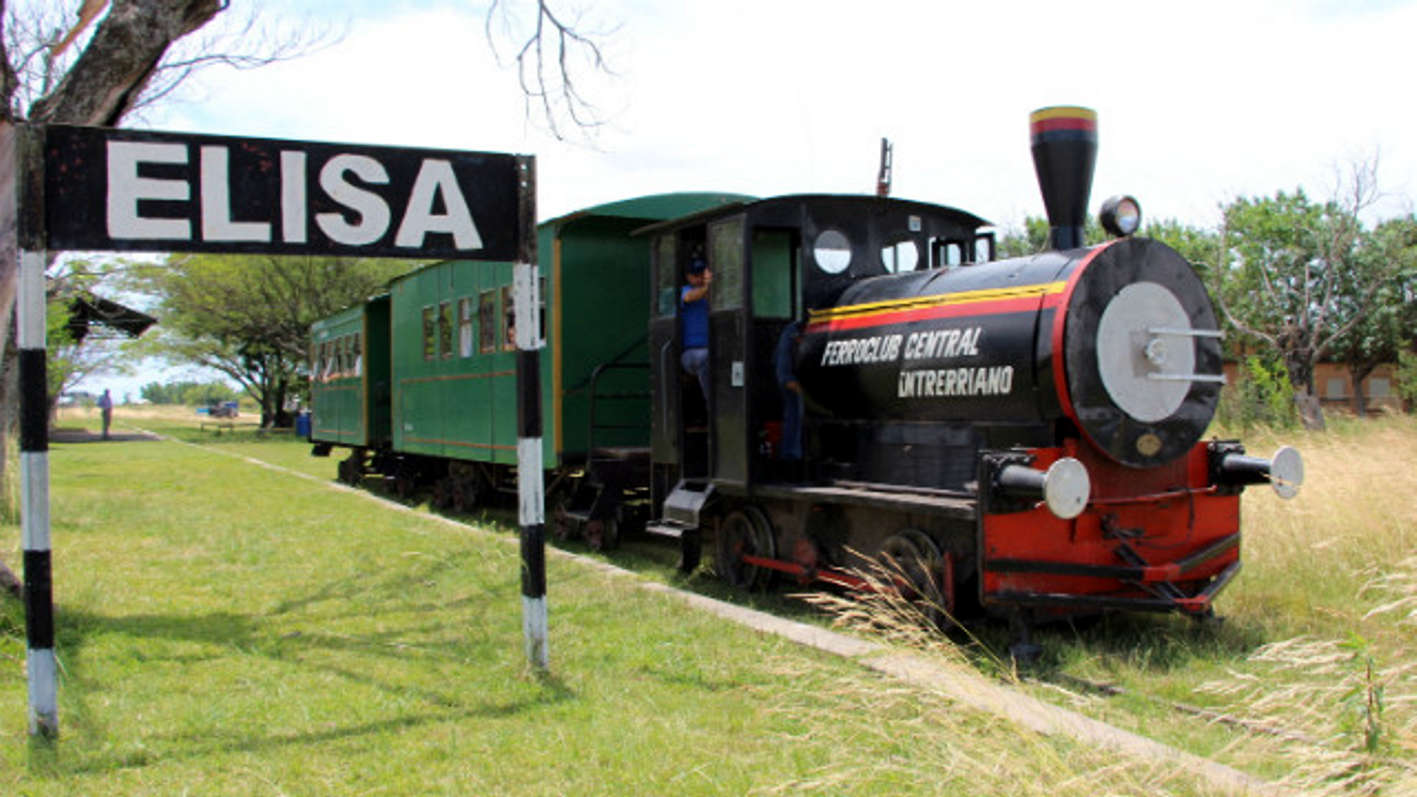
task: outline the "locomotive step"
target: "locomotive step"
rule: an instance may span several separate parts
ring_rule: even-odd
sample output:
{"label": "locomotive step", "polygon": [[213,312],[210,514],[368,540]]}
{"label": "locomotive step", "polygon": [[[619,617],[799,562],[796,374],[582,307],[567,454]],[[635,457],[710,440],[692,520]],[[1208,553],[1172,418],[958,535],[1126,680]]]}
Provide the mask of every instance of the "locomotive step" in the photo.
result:
{"label": "locomotive step", "polygon": [[647,533],[665,537],[678,539],[696,528],[671,520],[661,520],[645,524],[645,529]]}

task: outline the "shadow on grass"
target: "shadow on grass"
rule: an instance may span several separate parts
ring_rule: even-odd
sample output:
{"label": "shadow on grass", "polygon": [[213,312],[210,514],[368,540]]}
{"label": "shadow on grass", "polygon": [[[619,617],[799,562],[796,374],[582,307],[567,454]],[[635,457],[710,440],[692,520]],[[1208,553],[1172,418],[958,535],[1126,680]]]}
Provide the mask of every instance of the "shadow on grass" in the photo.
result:
{"label": "shadow on grass", "polygon": [[[196,760],[211,755],[266,751],[299,745],[310,745],[440,723],[504,718],[578,698],[574,692],[553,675],[537,673],[535,694],[519,699],[484,701],[420,684],[416,672],[400,679],[392,663],[405,662],[417,670],[419,660],[464,661],[475,659],[476,640],[432,644],[402,644],[397,639],[443,629],[434,623],[372,634],[276,633],[267,627],[267,616],[223,612],[194,615],[138,615],[112,616],[69,610],[61,614],[60,645],[64,662],[65,735],[100,739],[103,752],[70,760],[63,755],[64,740],[31,753],[31,772],[46,775],[96,774],[176,760]],[[199,643],[217,647],[209,655],[163,652],[160,645],[144,645],[143,667],[166,661],[180,665],[233,657],[233,649],[245,656],[256,656],[278,665],[334,678],[338,683],[380,692],[424,706],[384,719],[301,732],[254,735],[224,732],[221,727],[204,726],[191,732],[143,737],[140,750],[110,750],[113,734],[100,725],[88,703],[111,692],[113,686],[87,677],[83,653],[86,639],[101,634],[152,640]],[[380,659],[361,668],[333,662],[328,655],[354,651]]]}

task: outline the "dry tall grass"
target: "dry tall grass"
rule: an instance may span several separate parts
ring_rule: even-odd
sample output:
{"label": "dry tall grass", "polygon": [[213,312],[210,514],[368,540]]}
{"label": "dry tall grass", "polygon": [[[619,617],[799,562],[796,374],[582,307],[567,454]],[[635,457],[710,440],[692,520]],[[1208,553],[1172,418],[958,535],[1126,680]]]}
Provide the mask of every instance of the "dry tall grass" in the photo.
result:
{"label": "dry tall grass", "polygon": [[[1225,597],[1222,611],[1232,622],[1255,630],[1264,644],[1237,659],[1218,659],[1218,649],[1197,642],[1193,658],[1208,659],[1189,672],[1140,666],[1113,674],[1138,691],[1176,692],[1177,683],[1193,685],[1198,701],[1218,708],[1209,715],[1231,721],[1234,740],[1218,754],[1223,761],[1256,771],[1281,774],[1282,784],[1310,794],[1417,794],[1417,418],[1390,417],[1363,421],[1336,421],[1327,433],[1253,432],[1245,436],[1250,452],[1265,456],[1282,442],[1297,446],[1305,456],[1306,480],[1299,498],[1285,502],[1263,487],[1247,491],[1243,512],[1245,570]],[[813,601],[838,614],[841,623],[959,663],[963,654],[942,635],[927,633],[921,608],[887,592],[862,596],[822,595]],[[1164,791],[1176,788],[1168,773],[1152,772],[1128,786],[1163,783]],[[887,568],[868,575],[880,583],[901,578]],[[1176,721],[1160,701],[1157,718]],[[1007,676],[1007,665],[995,669]]]}
{"label": "dry tall grass", "polygon": [[1299,498],[1285,503],[1265,489],[1247,492],[1243,521],[1246,569],[1229,598],[1229,614],[1264,629],[1270,642],[1255,651],[1227,677],[1205,684],[1201,691],[1225,697],[1232,714],[1292,730],[1290,739],[1246,739],[1246,756],[1286,761],[1292,768],[1287,784],[1318,793],[1417,794],[1417,555],[1417,419],[1405,415],[1366,420],[1338,419],[1326,433],[1289,432],[1253,434],[1247,444],[1253,452],[1265,452],[1281,441],[1296,445],[1305,456],[1306,480]]}

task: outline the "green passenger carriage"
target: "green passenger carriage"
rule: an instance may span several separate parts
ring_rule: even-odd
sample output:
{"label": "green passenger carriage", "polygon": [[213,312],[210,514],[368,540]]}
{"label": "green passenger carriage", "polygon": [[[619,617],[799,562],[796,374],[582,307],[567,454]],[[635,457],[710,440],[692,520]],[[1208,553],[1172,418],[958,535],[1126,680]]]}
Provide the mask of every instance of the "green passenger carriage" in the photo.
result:
{"label": "green passenger carriage", "polygon": [[[319,455],[341,446],[350,452],[340,469],[341,479],[357,484],[370,471],[389,477],[401,495],[431,484],[436,504],[460,509],[474,505],[490,491],[515,489],[516,439],[515,312],[511,262],[446,261],[424,267],[391,281],[388,293],[316,323],[312,328],[312,440]],[[544,222],[537,228],[545,354],[541,359],[544,466],[557,489],[549,491],[564,531],[569,512],[592,525],[597,540],[604,518],[621,501],[596,501],[600,493],[619,489],[625,470],[647,468],[650,437],[647,334],[650,255],[645,240],[631,234],[646,225],[744,200],[739,194],[678,193],[642,197],[596,206]],[[608,484],[585,470],[599,456],[612,476]]]}

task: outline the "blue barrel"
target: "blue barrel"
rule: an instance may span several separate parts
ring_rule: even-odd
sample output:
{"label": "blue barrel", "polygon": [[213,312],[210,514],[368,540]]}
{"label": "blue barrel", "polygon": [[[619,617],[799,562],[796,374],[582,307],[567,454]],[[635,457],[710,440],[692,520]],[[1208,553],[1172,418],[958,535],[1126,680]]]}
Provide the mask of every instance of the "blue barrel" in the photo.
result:
{"label": "blue barrel", "polygon": [[297,436],[308,439],[311,432],[311,420],[309,411],[302,411],[297,414],[295,428]]}

